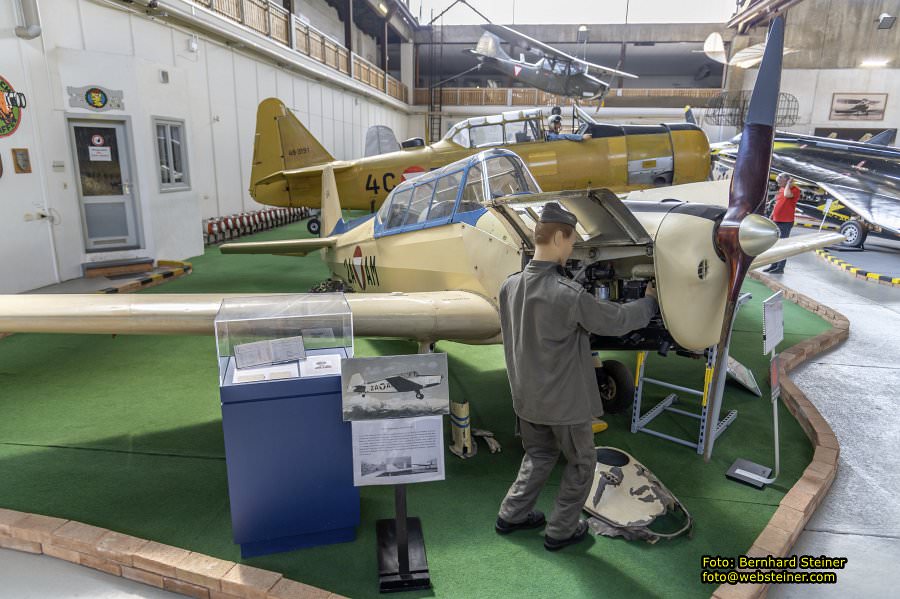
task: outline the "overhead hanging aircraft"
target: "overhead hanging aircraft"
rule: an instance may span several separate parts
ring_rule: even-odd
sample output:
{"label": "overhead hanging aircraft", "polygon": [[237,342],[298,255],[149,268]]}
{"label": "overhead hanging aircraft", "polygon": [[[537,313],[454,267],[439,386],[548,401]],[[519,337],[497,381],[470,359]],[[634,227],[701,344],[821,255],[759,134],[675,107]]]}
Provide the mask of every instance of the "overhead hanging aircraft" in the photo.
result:
{"label": "overhead hanging aircraft", "polygon": [[[617,193],[649,187],[703,181],[708,178],[710,164],[708,139],[699,127],[685,123],[653,125],[607,125],[596,123],[584,123],[578,132],[591,134],[593,138],[582,141],[545,141],[544,116],[541,110],[517,110],[491,116],[470,118],[454,125],[439,142],[428,146],[419,138],[402,142],[403,149],[354,160],[336,161],[279,99],[271,98],[259,104],[251,175],[250,192],[256,201],[267,205],[320,207],[323,171],[332,170],[345,209],[376,210],[395,187],[410,177],[441,167],[491,147],[509,148],[519,154],[545,191],[606,187]],[[315,218],[307,225],[313,234],[319,234],[320,222]],[[373,141],[372,146],[380,148],[383,144]]]}
{"label": "overhead hanging aircraft", "polygon": [[[342,218],[334,167],[323,169],[322,223],[332,233],[326,238],[224,245],[223,252],[303,255],[320,249],[336,280],[361,293],[347,294],[356,335],[414,339],[424,344],[450,339],[475,344],[501,342],[497,301],[501,283],[527,261],[534,249],[533,228],[546,201],[557,201],[577,216],[579,239],[569,265],[586,290],[622,303],[642,296],[649,281],[656,280],[660,312],[644,330],[591,339],[593,349],[680,349],[699,353],[713,345],[727,346],[740,287],[749,269],[840,240],[840,233],[820,233],[779,240],[776,225],[759,214],[765,202],[780,76],[783,22],[777,17],[770,33],[774,52],[763,60],[729,189],[724,182],[706,182],[630,194],[624,202],[605,189],[544,193],[516,153],[495,148],[398,185],[377,214],[346,223]],[[214,316],[226,294],[156,294],[148,295],[0,295],[0,331],[147,334],[212,334]],[[615,379],[599,371],[598,378],[608,401],[617,401]],[[715,386],[724,381],[727,352],[718,352],[713,377]],[[708,435],[704,455],[709,460],[715,435]],[[718,409],[708,410],[708,431],[718,417]]]}
{"label": "overhead hanging aircraft", "polygon": [[[495,71],[521,81],[531,87],[562,96],[593,100],[601,98],[607,93],[610,85],[590,73],[637,79],[636,75],[589,62],[571,55],[504,25],[486,24],[482,26],[485,30],[474,49],[466,51],[477,57],[481,65],[486,65]],[[503,41],[540,57],[533,63],[528,62],[522,53],[517,60],[501,48]]]}
{"label": "overhead hanging aircraft", "polygon": [[[801,188],[803,195],[797,206],[801,213],[811,218],[839,226],[845,237],[845,245],[862,248],[869,232],[900,238],[900,149],[878,143],[886,140],[890,131],[878,135],[865,142],[859,142],[776,131],[771,168],[773,173],[786,173],[792,176]],[[740,139],[736,137],[729,142],[717,145],[714,154],[717,172],[729,172],[736,161]]]}

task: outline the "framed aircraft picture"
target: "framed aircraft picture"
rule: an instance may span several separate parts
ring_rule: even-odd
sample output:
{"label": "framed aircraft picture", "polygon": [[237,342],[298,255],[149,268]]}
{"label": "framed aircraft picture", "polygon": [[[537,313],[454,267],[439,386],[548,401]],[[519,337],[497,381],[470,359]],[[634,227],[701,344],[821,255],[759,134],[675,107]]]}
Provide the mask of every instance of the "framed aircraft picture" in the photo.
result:
{"label": "framed aircraft picture", "polygon": [[448,362],[445,353],[418,354],[345,359],[342,363],[342,376],[343,420],[348,421],[372,420],[449,414]]}
{"label": "framed aircraft picture", "polygon": [[888,97],[887,93],[834,93],[830,112],[829,120],[866,120],[879,121],[883,120]]}

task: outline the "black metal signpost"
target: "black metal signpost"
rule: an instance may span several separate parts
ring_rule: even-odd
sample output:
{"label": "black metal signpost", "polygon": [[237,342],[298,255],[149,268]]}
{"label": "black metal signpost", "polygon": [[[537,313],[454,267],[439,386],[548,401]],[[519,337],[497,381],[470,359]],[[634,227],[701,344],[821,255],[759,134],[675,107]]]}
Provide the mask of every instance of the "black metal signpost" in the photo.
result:
{"label": "black metal signpost", "polygon": [[384,519],[376,521],[376,530],[378,546],[379,578],[379,589],[382,593],[425,589],[430,588],[431,584],[421,523],[418,517],[407,518],[406,484],[394,485],[396,514],[394,519]]}

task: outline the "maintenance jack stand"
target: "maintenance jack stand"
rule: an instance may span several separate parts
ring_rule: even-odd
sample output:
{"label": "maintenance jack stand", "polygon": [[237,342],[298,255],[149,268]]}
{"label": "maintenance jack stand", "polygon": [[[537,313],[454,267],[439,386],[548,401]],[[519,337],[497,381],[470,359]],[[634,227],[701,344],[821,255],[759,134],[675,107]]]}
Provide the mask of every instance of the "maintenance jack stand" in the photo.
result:
{"label": "maintenance jack stand", "polygon": [[[694,449],[698,454],[702,454],[707,435],[712,434],[717,438],[733,423],[737,416],[737,410],[730,410],[725,417],[717,422],[714,432],[706,430],[706,419],[708,411],[714,402],[710,401],[714,395],[722,396],[723,388],[714,389],[713,371],[718,351],[725,351],[727,361],[728,347],[720,348],[716,345],[706,349],[706,362],[703,387],[699,390],[672,384],[645,376],[645,367],[649,351],[638,352],[635,376],[635,396],[632,408],[631,433],[641,432],[662,438]],[[651,429],[647,426],[665,411],[699,420],[699,430],[697,442],[684,439]],[[645,383],[700,397],[701,401],[701,410],[699,414],[672,406],[679,401],[676,393],[670,394],[644,414],[642,414],[642,396]],[[738,299],[735,315],[744,304],[752,298],[751,293],[744,293]]]}

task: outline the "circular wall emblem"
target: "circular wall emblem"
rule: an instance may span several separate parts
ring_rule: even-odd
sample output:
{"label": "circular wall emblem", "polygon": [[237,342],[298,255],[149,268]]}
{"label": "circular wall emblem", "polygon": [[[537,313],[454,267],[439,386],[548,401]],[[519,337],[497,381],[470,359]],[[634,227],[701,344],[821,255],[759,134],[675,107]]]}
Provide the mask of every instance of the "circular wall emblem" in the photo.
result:
{"label": "circular wall emblem", "polygon": [[86,90],[84,98],[86,103],[92,108],[101,109],[107,105],[108,101],[108,96],[102,89],[95,87]]}
{"label": "circular wall emblem", "polygon": [[91,141],[92,145],[97,146],[103,146],[105,141],[102,135],[96,134],[92,136]]}
{"label": "circular wall emblem", "polygon": [[25,96],[23,93],[16,92],[8,81],[0,76],[0,138],[8,136],[15,132],[21,122],[22,112],[26,105]]}

